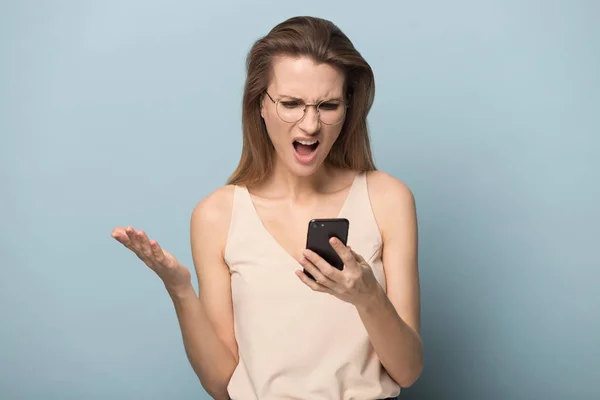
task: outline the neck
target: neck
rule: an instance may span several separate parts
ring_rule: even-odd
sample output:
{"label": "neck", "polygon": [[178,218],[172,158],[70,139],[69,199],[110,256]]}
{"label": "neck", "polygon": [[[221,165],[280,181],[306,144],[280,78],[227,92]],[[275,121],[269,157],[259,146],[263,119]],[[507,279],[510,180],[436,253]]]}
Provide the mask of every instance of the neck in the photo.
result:
{"label": "neck", "polygon": [[322,193],[327,185],[331,181],[330,179],[333,173],[332,168],[324,164],[313,174],[309,176],[299,176],[295,175],[281,163],[277,162],[272,174],[265,182],[275,196],[280,197],[286,197],[293,201],[301,201],[312,196],[317,193]]}

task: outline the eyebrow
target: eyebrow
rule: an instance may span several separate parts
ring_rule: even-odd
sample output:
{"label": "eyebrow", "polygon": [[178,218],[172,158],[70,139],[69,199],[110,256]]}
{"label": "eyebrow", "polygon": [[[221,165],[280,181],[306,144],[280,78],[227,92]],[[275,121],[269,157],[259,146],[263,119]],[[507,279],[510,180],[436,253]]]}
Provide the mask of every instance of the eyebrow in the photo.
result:
{"label": "eyebrow", "polygon": [[[343,101],[341,102],[346,101],[342,98],[338,97],[333,97],[329,98],[325,98],[321,100],[316,101],[315,103],[317,104],[323,101],[330,101],[332,100]],[[279,98],[287,98],[295,100],[300,100],[304,102],[305,102],[305,100],[299,97],[288,95],[282,94],[284,95],[279,95]]]}

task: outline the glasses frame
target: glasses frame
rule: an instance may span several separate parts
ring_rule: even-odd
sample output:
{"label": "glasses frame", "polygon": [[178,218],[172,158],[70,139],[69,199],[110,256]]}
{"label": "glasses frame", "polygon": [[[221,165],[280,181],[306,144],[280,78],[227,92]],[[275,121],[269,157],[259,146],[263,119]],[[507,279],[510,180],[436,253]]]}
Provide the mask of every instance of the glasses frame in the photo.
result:
{"label": "glasses frame", "polygon": [[[315,107],[318,116],[319,121],[324,124],[330,126],[335,126],[341,124],[345,119],[347,114],[347,110],[350,106],[343,101],[336,99],[335,100],[341,103],[344,107],[344,114],[340,121],[334,124],[329,124],[325,122],[320,118],[320,114],[319,107],[322,103],[325,103],[333,100],[334,99],[329,99],[323,100],[318,103],[314,104],[308,104],[304,103],[303,116],[296,121],[290,122],[283,119],[279,113],[278,108],[279,104],[282,99],[274,100],[269,93],[265,91],[269,99],[274,103],[276,108],[276,112],[279,118],[284,122],[292,124],[302,121],[306,115],[306,111],[308,107]],[[302,99],[297,99],[303,101]]]}

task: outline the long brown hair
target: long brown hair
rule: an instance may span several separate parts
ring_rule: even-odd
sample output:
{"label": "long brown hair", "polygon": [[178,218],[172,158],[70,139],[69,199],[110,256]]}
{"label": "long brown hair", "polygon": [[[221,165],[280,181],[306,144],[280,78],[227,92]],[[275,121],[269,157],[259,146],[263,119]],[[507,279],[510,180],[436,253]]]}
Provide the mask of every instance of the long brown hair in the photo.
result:
{"label": "long brown hair", "polygon": [[325,162],[335,167],[360,171],[376,170],[373,160],[367,124],[367,116],[373,104],[375,88],[373,71],[366,61],[355,48],[347,36],[332,22],[320,18],[308,17],[293,17],[277,25],[265,36],[256,41],[248,54],[246,62],[247,76],[244,90],[242,112],[243,146],[239,165],[229,179],[227,184],[240,184],[249,186],[259,183],[269,175],[273,168],[275,159],[274,148],[260,114],[261,101],[268,85],[273,60],[276,56],[287,55],[294,57],[307,56],[319,63],[326,63],[344,72],[346,85],[345,90],[349,107],[340,135],[332,147]]}

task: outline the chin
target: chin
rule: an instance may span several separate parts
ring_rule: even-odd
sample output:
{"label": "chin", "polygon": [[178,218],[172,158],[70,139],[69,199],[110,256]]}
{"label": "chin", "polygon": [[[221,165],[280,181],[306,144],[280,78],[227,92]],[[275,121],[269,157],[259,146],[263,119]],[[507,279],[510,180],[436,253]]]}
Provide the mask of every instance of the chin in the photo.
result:
{"label": "chin", "polygon": [[321,168],[323,164],[323,160],[317,159],[310,163],[302,163],[296,158],[295,154],[291,154],[286,157],[286,161],[283,163],[288,170],[294,175],[300,177],[308,177],[313,175]]}
{"label": "chin", "polygon": [[314,175],[318,170],[321,165],[320,163],[319,165],[309,166],[294,166],[294,168],[290,170],[295,175],[301,177],[308,177]]}

